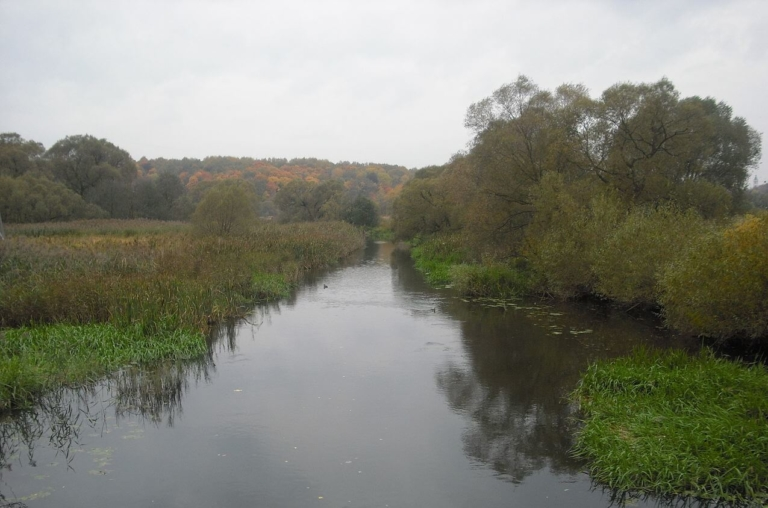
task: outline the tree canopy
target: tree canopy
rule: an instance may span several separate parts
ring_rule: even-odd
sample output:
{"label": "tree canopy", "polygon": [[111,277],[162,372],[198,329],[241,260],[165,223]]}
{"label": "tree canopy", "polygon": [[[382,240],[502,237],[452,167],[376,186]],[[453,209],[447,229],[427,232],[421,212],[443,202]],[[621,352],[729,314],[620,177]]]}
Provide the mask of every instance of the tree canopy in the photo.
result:
{"label": "tree canopy", "polygon": [[85,198],[88,192],[94,190],[98,185],[108,181],[116,181],[121,180],[129,182],[135,178],[137,173],[136,164],[128,153],[105,139],[99,139],[89,135],[77,135],[66,137],[53,145],[46,153],[51,162],[51,167],[55,177],[79,195]]}

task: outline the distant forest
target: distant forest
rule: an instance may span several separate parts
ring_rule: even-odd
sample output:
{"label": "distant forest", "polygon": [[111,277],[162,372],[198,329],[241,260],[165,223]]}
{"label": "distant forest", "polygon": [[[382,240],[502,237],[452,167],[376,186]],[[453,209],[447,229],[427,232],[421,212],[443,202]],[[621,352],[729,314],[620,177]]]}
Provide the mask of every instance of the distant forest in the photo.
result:
{"label": "distant forest", "polygon": [[[260,214],[265,217],[279,216],[287,220],[341,219],[354,203],[374,206],[377,214],[390,214],[394,199],[414,173],[403,166],[345,161],[336,163],[314,158],[290,159],[213,156],[202,159],[133,159],[129,153],[107,140],[88,135],[68,136],[47,149],[39,142],[25,139],[17,133],[0,133],[0,217],[7,222],[37,222],[70,220],[86,218],[145,218],[167,220],[188,220],[207,189],[224,180],[239,180],[250,186],[257,197]],[[282,214],[275,198],[281,189],[285,189]],[[306,210],[290,209],[302,205]]]}
{"label": "distant forest", "polygon": [[[235,180],[248,186],[260,215],[284,221],[346,220],[374,226],[380,215],[395,215],[395,232],[402,238],[466,230],[478,252],[497,247],[506,252],[518,252],[525,232],[542,209],[568,197],[583,206],[598,194],[609,192],[629,205],[673,204],[681,209],[692,209],[707,219],[743,213],[751,208],[768,208],[768,186],[747,187],[751,170],[757,167],[761,154],[761,136],[725,104],[712,98],[682,97],[669,80],[646,84],[619,83],[592,100],[584,86],[565,84],[551,92],[538,87],[524,75],[468,108],[465,126],[476,133],[468,151],[458,153],[446,164],[412,171],[402,166],[374,163],[336,162],[312,158],[290,159],[213,156],[202,159],[135,159],[126,151],[107,140],[88,135],[67,136],[49,148],[15,133],[0,134],[0,218],[6,222],[36,222],[96,218],[145,218],[167,220],[188,220],[207,191],[220,182]],[[554,202],[546,205],[543,200],[549,190]]]}

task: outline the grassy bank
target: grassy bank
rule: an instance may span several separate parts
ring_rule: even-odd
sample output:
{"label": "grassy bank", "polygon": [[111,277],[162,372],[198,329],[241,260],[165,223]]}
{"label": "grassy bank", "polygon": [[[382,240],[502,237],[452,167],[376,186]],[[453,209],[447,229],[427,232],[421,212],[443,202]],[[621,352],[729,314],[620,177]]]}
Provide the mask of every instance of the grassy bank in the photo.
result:
{"label": "grassy bank", "polygon": [[[6,343],[12,338],[18,345],[1,349],[0,368],[0,408],[12,406],[27,399],[32,390],[20,387],[28,381],[48,376],[59,381],[81,379],[118,364],[144,360],[144,352],[125,356],[117,350],[102,349],[99,355],[76,359],[74,364],[59,361],[47,362],[46,355],[66,336],[79,337],[86,345],[89,339],[80,332],[79,325],[105,324],[97,333],[122,334],[129,344],[144,336],[167,357],[186,350],[176,333],[195,337],[200,344],[209,325],[224,318],[244,315],[255,303],[287,296],[307,271],[330,266],[364,245],[364,237],[354,228],[344,223],[280,224],[260,224],[247,234],[225,237],[195,235],[183,224],[146,221],[83,221],[85,222],[7,227],[9,240],[0,243],[0,329],[5,329]],[[29,330],[40,330],[43,335],[53,334],[49,346]],[[89,348],[77,346],[68,348],[79,355]],[[86,365],[99,364],[100,368],[80,368],[80,360]],[[26,348],[26,341],[32,341],[40,346]]]}
{"label": "grassy bank", "polygon": [[460,236],[439,236],[415,243],[410,251],[417,269],[422,272],[429,283],[436,286],[450,286],[466,297],[481,297],[504,298],[518,297],[532,292],[536,283],[534,273],[529,269],[525,260],[519,258],[509,263],[494,262],[482,263],[473,263],[469,254],[464,246]]}
{"label": "grassy bank", "polygon": [[763,366],[748,367],[714,357],[709,351],[692,358],[683,352],[652,352],[641,350],[628,358],[599,362],[590,366],[572,397],[579,407],[584,422],[577,435],[575,454],[588,460],[590,473],[595,480],[612,488],[632,492],[688,496],[728,502],[762,505],[768,502],[768,394],[768,373]]}

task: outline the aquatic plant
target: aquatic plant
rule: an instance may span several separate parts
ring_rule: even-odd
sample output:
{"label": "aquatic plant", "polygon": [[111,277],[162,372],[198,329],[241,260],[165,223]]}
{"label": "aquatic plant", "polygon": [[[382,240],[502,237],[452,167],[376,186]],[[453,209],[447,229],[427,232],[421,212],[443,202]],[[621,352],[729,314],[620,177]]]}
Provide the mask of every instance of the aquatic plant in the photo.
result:
{"label": "aquatic plant", "polygon": [[119,327],[109,324],[72,325],[59,324],[6,330],[0,342],[0,411],[23,406],[48,389],[63,384],[81,383],[128,364],[140,364],[165,359],[188,359],[205,354],[207,347],[202,333],[188,328],[163,328],[148,336],[139,324],[128,327]]}

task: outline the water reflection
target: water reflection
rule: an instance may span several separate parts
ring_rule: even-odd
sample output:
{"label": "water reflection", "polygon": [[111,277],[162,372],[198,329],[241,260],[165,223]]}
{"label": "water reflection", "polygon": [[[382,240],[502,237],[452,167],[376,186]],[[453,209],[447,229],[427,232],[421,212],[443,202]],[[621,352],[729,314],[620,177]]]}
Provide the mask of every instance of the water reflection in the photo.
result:
{"label": "water reflection", "polygon": [[449,362],[436,373],[436,381],[452,409],[467,418],[467,427],[462,439],[465,453],[474,460],[486,464],[510,481],[518,482],[543,467],[558,475],[576,475],[583,465],[568,455],[572,444],[572,408],[567,401],[567,395],[575,386],[581,372],[595,359],[625,354],[640,344],[653,347],[696,347],[694,342],[659,331],[650,317],[644,322],[612,312],[587,313],[575,306],[528,302],[511,304],[513,310],[479,305],[449,305],[445,310],[461,321],[462,341],[465,351],[466,365]]}
{"label": "water reflection", "polygon": [[[209,338],[209,353],[198,359],[180,362],[161,362],[150,366],[130,367],[114,373],[101,381],[74,389],[60,388],[46,393],[32,409],[20,411],[7,415],[0,423],[0,471],[10,472],[17,466],[38,468],[37,456],[44,448],[46,460],[58,459],[46,465],[60,465],[70,469],[76,452],[81,452],[82,435],[96,436],[108,433],[123,420],[129,419],[133,425],[142,424],[173,426],[183,413],[182,400],[191,387],[201,382],[208,383],[217,368],[214,361],[216,352],[222,349],[232,351],[236,346],[235,340],[238,323],[228,322],[214,329]],[[0,487],[0,506],[25,506],[23,500],[10,501],[3,491],[11,489]],[[261,315],[267,314],[269,308],[260,310]]]}
{"label": "water reflection", "polygon": [[452,409],[467,418],[467,427],[462,437],[464,451],[472,459],[492,467],[503,478],[518,483],[537,470],[547,467],[556,474],[577,474],[581,465],[567,454],[572,444],[568,428],[571,411],[564,398],[568,390],[572,388],[585,361],[584,350],[571,343],[554,340],[522,316],[515,316],[517,326],[509,328],[509,315],[501,311],[477,306],[466,313],[454,308],[454,315],[462,321],[462,341],[465,349],[466,365],[449,362],[436,373],[436,381]]}
{"label": "water reflection", "polygon": [[[403,253],[394,252],[392,257],[397,281],[405,292],[431,296],[437,303],[439,311],[460,323],[463,361],[449,360],[435,373],[436,383],[451,409],[466,418],[465,429],[461,438],[464,452],[473,462],[493,469],[500,478],[517,484],[543,468],[561,478],[561,482],[575,481],[585,465],[568,454],[572,444],[573,409],[567,401],[567,395],[575,386],[582,371],[595,359],[627,354],[638,345],[697,349],[697,342],[661,330],[658,322],[653,315],[632,316],[600,304],[573,304],[538,301],[467,303],[447,290],[436,292],[428,286]],[[610,503],[619,505],[638,500],[625,494],[607,493]]]}

